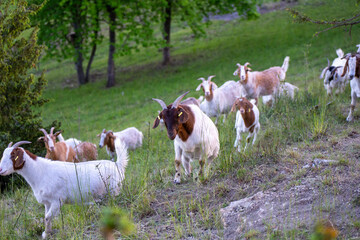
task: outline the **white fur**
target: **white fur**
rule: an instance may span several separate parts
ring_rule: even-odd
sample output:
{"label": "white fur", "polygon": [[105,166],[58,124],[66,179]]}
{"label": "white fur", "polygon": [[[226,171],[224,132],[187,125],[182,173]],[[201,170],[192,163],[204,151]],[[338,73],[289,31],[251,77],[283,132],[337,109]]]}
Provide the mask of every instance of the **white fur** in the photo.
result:
{"label": "white fur", "polygon": [[[126,129],[119,132],[113,132],[114,136],[118,137],[125,145],[127,149],[133,150],[137,148],[142,146],[143,135],[141,131],[140,131],[134,127],[131,127]],[[101,149],[104,145],[104,141],[106,137],[106,133],[102,132],[100,136],[99,148],[100,147]],[[112,152],[106,145],[106,150],[108,154],[112,159],[110,160],[114,160],[115,154],[116,153]]]}
{"label": "white fur", "polygon": [[329,71],[329,67],[324,68],[320,76],[320,78],[324,78],[324,87],[327,92],[328,95],[332,94],[333,90],[336,94],[340,92],[343,92],[348,82],[349,78],[348,73],[347,73],[342,77],[341,75],[343,74],[344,68],[346,61],[346,59],[341,59],[345,56],[342,50],[340,48],[336,50],[338,57],[334,59],[331,65],[331,66],[336,67],[340,67],[338,68],[337,68],[334,75],[333,80],[329,81],[330,75],[331,77],[331,72]]}
{"label": "white fur", "polygon": [[106,160],[77,163],[73,163],[54,161],[45,158],[39,157],[35,160],[31,159],[24,150],[24,159],[25,163],[22,169],[18,170],[14,170],[12,161],[9,157],[14,147],[7,147],[4,151],[0,165],[0,175],[8,175],[14,172],[22,175],[31,187],[38,202],[45,205],[45,230],[42,235],[44,239],[51,231],[51,224],[52,218],[58,215],[61,205],[67,203],[88,203],[99,200],[106,195],[118,195],[121,188],[121,184],[125,177],[125,169],[128,162],[127,150],[120,140],[116,140],[115,143],[118,160],[116,163]]}
{"label": "white fur", "polygon": [[[257,134],[260,128],[259,117],[259,111],[256,105],[255,106],[255,102],[251,101],[253,105],[253,107],[252,111],[254,112],[255,118],[254,122],[251,124],[249,128],[246,128],[244,121],[241,114],[239,110],[237,111],[236,116],[235,126],[236,132],[236,138],[234,144],[235,149],[237,146],[237,151],[241,153],[241,133],[244,133],[249,132],[249,134],[246,139],[246,144],[244,150],[245,151],[249,142],[251,137],[254,136],[252,143],[252,145],[254,144],[256,140]],[[248,130],[253,126],[255,126],[253,131],[252,133]]]}
{"label": "white fur", "polygon": [[234,81],[228,81],[218,88],[213,82],[210,83],[209,79],[204,81],[197,87],[196,91],[199,91],[201,86],[203,87],[206,98],[210,93],[210,85],[214,85],[216,86],[213,89],[213,98],[210,102],[206,99],[200,103],[200,109],[210,117],[216,117],[215,124],[217,124],[218,119],[221,114],[224,114],[223,122],[225,122],[226,116],[230,111],[232,106],[235,101],[237,97],[241,97],[245,95],[245,91],[241,85]]}
{"label": "white fur", "polygon": [[[181,160],[183,166],[185,170],[186,175],[191,174],[191,167],[190,162],[194,160],[208,160],[209,164],[211,163],[213,159],[217,157],[220,147],[218,130],[212,120],[195,105],[188,105],[193,113],[195,118],[195,122],[194,126],[193,131],[189,137],[185,142],[181,140],[179,136],[177,135],[174,140],[175,160]],[[174,183],[180,183],[180,174],[175,174]]]}
{"label": "white fur", "polygon": [[[283,82],[285,83],[280,83],[279,91],[278,92],[278,96],[288,96],[292,98],[290,99],[294,99],[295,95],[295,94],[299,89],[298,87],[287,82]],[[262,96],[263,103],[266,104],[270,104],[273,99],[273,96],[271,95],[265,95],[267,96]]]}
{"label": "white fur", "polygon": [[350,80],[351,94],[351,105],[349,113],[347,119],[346,119],[348,122],[353,121],[354,117],[353,116],[353,112],[355,108],[357,100],[357,98],[360,98],[360,79],[355,76],[356,62],[356,58],[359,56],[354,56],[353,58],[351,55],[348,61],[349,71],[348,70]]}

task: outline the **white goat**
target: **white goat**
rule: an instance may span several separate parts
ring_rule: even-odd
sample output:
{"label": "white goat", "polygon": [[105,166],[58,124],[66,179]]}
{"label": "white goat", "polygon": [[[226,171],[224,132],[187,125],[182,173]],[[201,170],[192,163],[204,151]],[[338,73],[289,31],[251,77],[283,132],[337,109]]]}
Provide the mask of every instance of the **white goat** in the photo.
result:
{"label": "white goat", "polygon": [[259,96],[271,95],[274,97],[277,93],[279,89],[280,85],[280,81],[285,80],[287,69],[288,71],[289,62],[290,58],[287,56],[284,60],[282,67],[272,67],[266,70],[259,72],[257,71],[251,72],[252,70],[247,66],[251,63],[246,63],[242,66],[241,64],[237,63],[238,68],[234,71],[233,76],[239,76],[239,82],[245,89],[246,93],[246,97],[250,99],[256,99],[256,103]]}
{"label": "white goat", "polygon": [[73,148],[75,151],[75,147],[81,143],[82,141],[79,140],[75,138],[70,138],[65,140],[61,133],[61,131],[60,131],[56,133],[57,137],[60,142],[64,142],[69,146]]}
{"label": "white goat", "polygon": [[253,140],[252,145],[255,143],[258,132],[260,128],[259,117],[259,110],[255,104],[255,100],[249,101],[244,97],[237,99],[232,107],[232,111],[236,111],[236,119],[235,123],[236,135],[236,139],[234,143],[234,147],[237,148],[238,152],[241,152],[241,133],[246,132],[250,132],[246,139],[246,144],[244,150],[245,151],[249,142],[251,137],[254,136]]}
{"label": "white goat", "polygon": [[96,136],[100,137],[99,146],[99,148],[102,148],[105,144],[108,155],[111,156],[111,160],[114,160],[115,152],[114,141],[114,137],[118,137],[125,145],[127,149],[133,150],[137,148],[142,146],[143,135],[141,131],[140,131],[134,127],[131,127],[119,132],[112,132],[111,130],[107,131],[104,128],[102,132]]}
{"label": "white goat", "polygon": [[106,160],[77,163],[73,163],[54,161],[45,158],[39,157],[18,146],[22,144],[31,142],[22,141],[15,144],[10,143],[3,153],[0,165],[0,175],[4,176],[15,172],[21,175],[28,183],[31,187],[38,202],[45,205],[45,231],[41,234],[44,239],[52,230],[52,219],[59,214],[60,207],[64,204],[69,203],[88,203],[99,200],[107,195],[118,195],[121,189],[122,182],[125,177],[125,169],[128,162],[128,158],[126,148],[120,140],[116,138],[115,145],[118,160],[116,163]]}
{"label": "white goat", "polygon": [[360,98],[360,54],[358,53],[356,54],[347,54],[344,58],[346,59],[346,63],[344,69],[343,76],[347,73],[347,69],[348,71],[350,81],[351,93],[351,102],[350,111],[348,116],[346,120],[349,122],[353,120],[354,119],[353,114],[356,104],[357,97],[358,98]]}
{"label": "white goat", "polygon": [[346,62],[346,59],[342,58],[344,57],[344,53],[341,49],[337,49],[336,52],[338,56],[338,57],[334,59],[331,65],[329,59],[327,59],[328,63],[328,66],[324,68],[320,76],[321,79],[324,78],[324,87],[327,92],[328,95],[332,94],[334,90],[336,95],[340,92],[343,92],[348,82],[348,73],[346,72],[344,76],[342,76]]}
{"label": "white goat", "polygon": [[[298,87],[287,82],[281,82],[280,85],[278,93],[278,96],[288,96],[293,100],[295,96],[295,94],[299,89]],[[273,96],[271,95],[265,95],[267,96],[262,96],[263,103],[267,105],[272,105]]]}
{"label": "white goat", "polygon": [[244,96],[245,92],[241,85],[231,80],[226,82],[218,88],[216,84],[210,80],[216,76],[212,75],[214,76],[209,76],[207,80],[203,78],[198,78],[203,82],[196,87],[196,91],[198,91],[202,88],[204,92],[205,96],[205,100],[200,104],[200,108],[207,116],[212,117],[216,117],[215,124],[217,124],[218,119],[221,114],[224,114],[223,122],[225,122],[226,114],[230,112],[232,106],[237,97]]}
{"label": "white goat", "polygon": [[164,120],[168,136],[170,140],[174,140],[175,158],[175,165],[176,171],[174,179],[174,183],[178,184],[181,182],[180,163],[182,163],[186,175],[190,175],[192,170],[190,162],[195,159],[199,160],[200,167],[199,176],[203,175],[204,165],[207,159],[210,165],[213,159],[217,157],[220,147],[218,131],[215,125],[211,119],[195,105],[184,105],[180,104],[181,99],[189,92],[186,92],[177,98],[173,103],[168,106],[161,99],[153,99],[161,105],[162,111],[155,120],[153,127],[154,129],[160,124],[160,119]]}

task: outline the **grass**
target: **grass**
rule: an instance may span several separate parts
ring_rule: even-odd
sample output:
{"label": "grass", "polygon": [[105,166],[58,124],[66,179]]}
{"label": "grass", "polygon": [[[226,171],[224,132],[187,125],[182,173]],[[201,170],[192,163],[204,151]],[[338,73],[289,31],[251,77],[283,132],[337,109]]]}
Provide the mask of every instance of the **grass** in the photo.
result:
{"label": "grass", "polygon": [[[359,111],[355,109],[355,122],[347,124],[345,120],[348,109],[350,92],[348,87],[344,93],[332,98],[333,104],[325,106],[329,100],[318,77],[321,71],[327,64],[326,57],[334,59],[336,49],[340,47],[346,52],[355,51],[355,45],[359,43],[360,26],[353,26],[351,39],[343,29],[326,32],[315,38],[312,34],[319,30],[319,26],[293,23],[288,13],[283,10],[262,15],[257,21],[243,22],[214,22],[209,28],[207,38],[193,39],[189,28],[177,28],[172,36],[173,46],[172,50],[173,64],[167,67],[160,66],[161,54],[156,48],[145,49],[134,55],[116,58],[117,73],[116,86],[110,89],[105,89],[107,44],[100,45],[93,67],[93,83],[72,89],[71,84],[76,85],[76,76],[72,62],[68,60],[60,62],[47,59],[39,63],[39,70],[45,69],[49,84],[44,96],[52,100],[42,108],[44,123],[48,124],[55,120],[61,121],[65,138],[73,137],[97,143],[97,135],[104,128],[117,131],[134,125],[144,133],[144,147],[129,153],[130,160],[122,193],[115,200],[89,206],[63,206],[61,215],[54,222],[54,228],[58,230],[54,237],[66,239],[100,239],[99,221],[103,206],[119,206],[129,211],[137,226],[137,232],[127,238],[136,239],[182,239],[186,238],[205,239],[222,238],[223,228],[218,210],[232,201],[270,187],[288,179],[284,174],[278,174],[271,167],[281,163],[282,151],[291,144],[316,147],[316,142],[328,136],[337,136],[336,128],[359,129]],[[197,78],[216,74],[214,81],[219,85],[230,79],[237,63],[251,62],[253,70],[262,70],[275,65],[281,65],[285,56],[290,56],[290,64],[286,80],[301,88],[294,101],[284,97],[279,99],[273,108],[264,107],[260,102],[260,120],[261,128],[255,147],[249,147],[245,153],[237,153],[233,146],[235,138],[234,124],[235,114],[230,115],[225,123],[218,126],[221,146],[219,157],[214,162],[207,178],[199,182],[191,178],[182,179],[182,185],[174,186],[172,182],[175,171],[173,143],[166,137],[166,132],[151,128],[160,106],[150,98],[160,98],[169,104],[181,93],[191,90],[188,96],[198,97],[202,94],[194,91],[198,83]],[[0,223],[1,239],[19,238],[30,239],[38,237],[43,230],[44,207],[37,203],[32,193],[26,198],[28,189],[15,189],[2,196],[0,203],[0,216],[4,220]],[[296,8],[318,18],[329,16],[333,18],[345,13],[352,14],[354,1],[341,2],[335,1],[306,0],[301,2]],[[305,172],[298,170],[302,155],[301,150],[293,150],[287,153],[286,161],[292,164],[294,175],[287,187],[298,185]],[[274,240],[279,234],[285,239],[304,238],[304,231],[295,229],[289,232],[270,234]],[[260,238],[256,230],[249,230],[244,237],[250,239]],[[327,186],[333,185],[332,177],[325,176],[323,184]],[[104,149],[99,151],[99,159],[109,159]],[[194,161],[193,168],[196,174],[200,165]],[[345,167],[349,160],[343,159]],[[263,183],[257,187],[257,180]]]}

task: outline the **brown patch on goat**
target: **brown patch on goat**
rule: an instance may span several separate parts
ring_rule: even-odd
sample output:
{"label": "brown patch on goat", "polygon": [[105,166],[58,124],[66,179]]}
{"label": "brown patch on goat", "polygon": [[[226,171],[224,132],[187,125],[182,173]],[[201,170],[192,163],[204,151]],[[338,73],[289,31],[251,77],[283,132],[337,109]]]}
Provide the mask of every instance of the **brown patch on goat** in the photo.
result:
{"label": "brown patch on goat", "polygon": [[75,151],[77,153],[78,159],[79,161],[83,161],[96,160],[97,158],[97,153],[96,146],[93,144],[89,142],[83,142],[76,146]]}
{"label": "brown patch on goat", "polygon": [[24,151],[28,154],[26,155],[29,155],[30,158],[34,160],[38,159],[37,158],[37,156],[29,151],[27,150]]}
{"label": "brown patch on goat", "polygon": [[15,171],[16,170],[22,169],[25,163],[23,155],[24,155],[24,150],[20,148],[16,148],[11,152],[11,156],[10,157],[13,163],[13,167]]}
{"label": "brown patch on goat", "polygon": [[172,104],[167,106],[167,109],[164,109],[155,120],[154,123],[153,128],[157,127],[161,119],[163,119],[168,133],[168,137],[172,140],[178,135],[181,140],[185,142],[191,134],[193,130],[195,122],[195,117],[189,106],[181,104],[176,108],[172,109]]}
{"label": "brown patch on goat", "polygon": [[262,88],[261,92],[263,93],[260,95],[270,95],[274,94],[275,90],[278,88],[280,81],[278,76],[279,76],[281,69],[280,67],[273,67],[271,68],[266,70],[262,72],[258,72],[256,76],[255,85],[256,90],[260,87]]}
{"label": "brown patch on goat", "polygon": [[[245,124],[246,128],[248,128],[255,123],[255,115],[253,111],[253,104],[246,98],[244,97],[236,99],[236,100],[232,108],[232,109],[239,110],[241,114]],[[252,133],[254,130],[255,126],[253,126],[248,130]]]}
{"label": "brown patch on goat", "polygon": [[104,141],[104,145],[105,145],[109,148],[111,152],[115,152],[114,138],[115,140],[116,136],[114,136],[112,132],[109,132],[106,136]]}

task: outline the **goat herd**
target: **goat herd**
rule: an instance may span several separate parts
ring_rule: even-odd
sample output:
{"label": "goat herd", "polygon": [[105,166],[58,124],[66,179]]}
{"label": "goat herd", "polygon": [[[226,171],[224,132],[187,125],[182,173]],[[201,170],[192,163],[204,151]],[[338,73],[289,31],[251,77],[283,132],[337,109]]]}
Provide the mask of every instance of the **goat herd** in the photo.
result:
{"label": "goat herd", "polygon": [[[44,159],[20,147],[20,145],[31,142],[23,141],[14,144],[10,143],[3,153],[0,165],[0,175],[4,176],[16,172],[25,178],[31,187],[38,202],[45,205],[45,230],[42,235],[44,239],[52,230],[51,223],[54,216],[58,215],[62,204],[67,203],[86,203],[100,200],[108,194],[119,195],[128,160],[127,150],[142,146],[143,133],[132,127],[123,131],[114,133],[104,129],[98,136],[100,137],[99,148],[105,147],[112,160],[97,160],[97,152],[96,145],[71,138],[65,141],[60,132],[53,133],[53,127],[48,134],[45,129],[39,129],[45,134],[38,141],[44,141],[47,153]],[[261,72],[253,71],[249,68],[250,63],[238,64],[234,75],[239,77],[239,82],[228,81],[219,87],[211,80],[216,76],[210,76],[207,80],[199,78],[202,82],[197,86],[196,91],[203,89],[205,96],[198,99],[191,98],[181,101],[187,92],[178,97],[172,104],[168,105],[162,100],[153,98],[163,107],[154,122],[153,129],[160,124],[165,125],[168,137],[174,141],[176,174],[175,172],[174,183],[180,183],[181,179],[180,170],[180,163],[184,167],[186,176],[192,173],[191,160],[199,160],[200,169],[199,175],[203,174],[206,161],[210,164],[213,159],[217,157],[220,147],[218,131],[216,125],[219,116],[224,113],[224,122],[228,113],[236,111],[236,138],[234,147],[241,152],[241,132],[249,132],[244,151],[253,135],[253,145],[260,127],[257,103],[259,97],[263,97],[263,102],[271,105],[278,95],[288,95],[293,99],[297,87],[284,81],[289,64],[289,57],[285,57],[282,67],[272,67]],[[357,54],[344,54],[340,48],[336,52],[338,57],[323,70],[320,77],[324,79],[324,86],[328,93],[343,91],[349,79],[351,88],[351,106],[347,121],[352,121],[356,100],[360,95],[360,44]],[[208,117],[216,117],[215,123]],[[118,159],[114,163],[115,153]]]}

